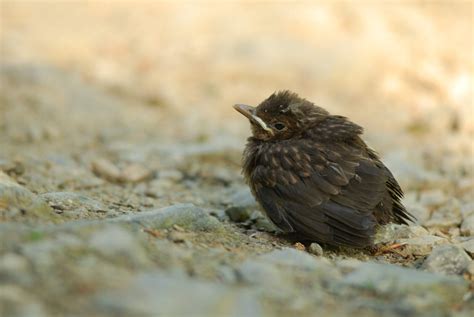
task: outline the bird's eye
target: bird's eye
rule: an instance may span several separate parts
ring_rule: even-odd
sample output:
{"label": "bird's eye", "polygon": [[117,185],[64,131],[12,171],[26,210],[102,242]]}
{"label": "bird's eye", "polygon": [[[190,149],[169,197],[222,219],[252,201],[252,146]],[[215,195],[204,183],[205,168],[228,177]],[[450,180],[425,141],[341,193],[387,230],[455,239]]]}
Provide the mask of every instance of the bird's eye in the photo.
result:
{"label": "bird's eye", "polygon": [[278,123],[274,124],[275,129],[280,130],[280,131],[286,128],[286,126],[282,123]]}

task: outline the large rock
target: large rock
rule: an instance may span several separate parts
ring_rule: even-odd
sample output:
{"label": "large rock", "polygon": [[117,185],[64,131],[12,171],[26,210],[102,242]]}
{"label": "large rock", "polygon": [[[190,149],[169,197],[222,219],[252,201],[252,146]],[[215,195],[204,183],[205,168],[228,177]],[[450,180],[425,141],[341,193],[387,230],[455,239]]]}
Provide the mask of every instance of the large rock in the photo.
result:
{"label": "large rock", "polygon": [[223,225],[215,218],[211,216],[202,209],[190,204],[179,204],[151,211],[142,212],[131,215],[127,215],[115,218],[109,221],[117,222],[115,221],[134,224],[136,223],[148,228],[163,229],[172,228],[175,224],[187,230],[196,231],[219,231],[223,229]]}
{"label": "large rock", "polygon": [[18,184],[4,173],[0,170],[0,220],[2,219],[26,222],[34,222],[38,220],[42,220],[51,221],[57,218],[50,206],[41,198],[24,187]]}

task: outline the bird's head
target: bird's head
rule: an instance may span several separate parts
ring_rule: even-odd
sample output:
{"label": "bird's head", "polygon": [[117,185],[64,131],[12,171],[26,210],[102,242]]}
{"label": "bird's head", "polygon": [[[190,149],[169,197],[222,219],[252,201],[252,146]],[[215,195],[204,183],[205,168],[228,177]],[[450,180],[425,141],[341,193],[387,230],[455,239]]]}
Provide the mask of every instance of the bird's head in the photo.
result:
{"label": "bird's head", "polygon": [[279,140],[288,139],[301,134],[305,130],[318,122],[329,114],[327,111],[300,97],[296,94],[289,91],[281,91],[273,94],[262,102],[256,107],[240,104],[233,105],[235,109],[249,119],[254,138],[265,141],[270,140]]}

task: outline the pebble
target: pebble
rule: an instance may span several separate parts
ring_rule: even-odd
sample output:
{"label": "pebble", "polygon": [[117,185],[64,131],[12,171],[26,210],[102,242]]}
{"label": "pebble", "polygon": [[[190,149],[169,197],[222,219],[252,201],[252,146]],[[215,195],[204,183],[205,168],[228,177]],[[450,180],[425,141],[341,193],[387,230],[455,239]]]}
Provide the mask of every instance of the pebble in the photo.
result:
{"label": "pebble", "polygon": [[243,207],[230,207],[225,210],[226,215],[230,218],[231,221],[236,222],[244,222],[250,219],[252,212],[250,209]]}
{"label": "pebble", "polygon": [[268,219],[268,218],[262,215],[261,216],[256,218],[254,223],[254,227],[258,230],[272,233],[281,231]]}
{"label": "pebble", "polygon": [[448,274],[462,274],[467,268],[471,262],[471,259],[462,248],[452,245],[447,245],[443,246],[439,246],[433,249],[432,253],[428,257],[423,264],[422,268],[428,271],[433,272]]}
{"label": "pebble", "polygon": [[97,159],[92,162],[92,170],[97,176],[105,179],[111,182],[118,182],[120,178],[121,173],[118,167],[108,160],[104,159]]}
{"label": "pebble", "polygon": [[118,167],[108,160],[104,159],[97,159],[92,162],[92,171],[98,176],[107,180],[111,182],[136,183],[144,181],[151,179],[154,175],[153,171],[147,168],[142,165],[135,163],[130,164],[125,167],[121,170]]}
{"label": "pebble", "polygon": [[306,247],[304,246],[305,245],[299,242],[297,242],[292,246],[296,249],[300,251],[306,251]]}
{"label": "pebble", "polygon": [[317,256],[322,256],[323,254],[323,250],[321,246],[317,243],[311,243],[308,248],[308,251],[312,254],[313,254]]}
{"label": "pebble", "polygon": [[244,186],[237,188],[233,194],[231,195],[229,203],[233,206],[237,206],[245,208],[253,208],[253,209],[257,208],[257,203],[250,190],[248,186]]}
{"label": "pebble", "polygon": [[121,172],[119,177],[119,181],[123,182],[134,183],[142,182],[151,179],[154,175],[153,171],[139,164],[130,164],[125,167]]}

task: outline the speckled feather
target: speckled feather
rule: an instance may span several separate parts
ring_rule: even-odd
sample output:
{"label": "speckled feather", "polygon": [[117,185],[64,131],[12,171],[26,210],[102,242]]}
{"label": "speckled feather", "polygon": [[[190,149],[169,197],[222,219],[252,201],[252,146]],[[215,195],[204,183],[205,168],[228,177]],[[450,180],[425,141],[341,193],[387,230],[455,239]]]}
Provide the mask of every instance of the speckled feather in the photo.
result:
{"label": "speckled feather", "polygon": [[[262,129],[257,122],[251,120],[253,136],[249,138],[243,157],[243,172],[252,192],[272,222],[284,232],[295,232],[307,239],[328,244],[358,247],[370,246],[373,242],[373,236],[377,225],[390,222],[403,223],[413,219],[400,202],[403,192],[390,171],[385,166],[374,151],[368,148],[360,136],[364,131],[361,127],[342,116],[330,115],[327,111],[288,91],[284,91],[272,95],[253,110],[254,115],[264,121],[274,131],[270,133]],[[274,127],[277,122],[286,127],[279,132]]]}

